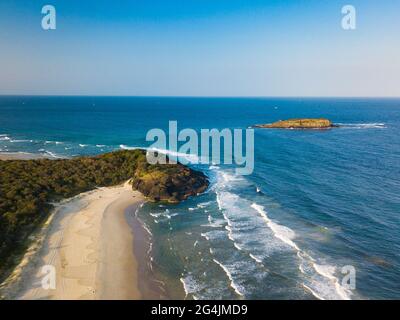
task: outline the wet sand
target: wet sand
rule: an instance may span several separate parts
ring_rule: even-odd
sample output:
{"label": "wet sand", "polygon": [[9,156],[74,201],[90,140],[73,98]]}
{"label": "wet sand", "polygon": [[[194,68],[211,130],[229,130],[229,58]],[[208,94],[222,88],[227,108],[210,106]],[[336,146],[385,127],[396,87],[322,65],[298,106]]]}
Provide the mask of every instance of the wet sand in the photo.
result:
{"label": "wet sand", "polygon": [[138,286],[143,299],[156,300],[165,300],[170,298],[165,288],[165,284],[157,277],[153,269],[153,263],[151,255],[152,251],[152,243],[153,239],[151,234],[144,227],[142,222],[137,215],[137,207],[129,207],[126,212],[126,220],[128,221],[134,237],[134,255],[139,263],[138,268]]}

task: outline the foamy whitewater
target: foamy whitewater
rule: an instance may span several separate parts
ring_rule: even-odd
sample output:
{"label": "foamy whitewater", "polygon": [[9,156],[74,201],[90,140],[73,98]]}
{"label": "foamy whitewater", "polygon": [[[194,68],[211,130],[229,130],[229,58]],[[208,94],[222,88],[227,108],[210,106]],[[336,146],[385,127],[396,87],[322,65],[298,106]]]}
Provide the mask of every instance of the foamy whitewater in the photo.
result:
{"label": "foamy whitewater", "polygon": [[[209,174],[213,179],[213,185],[204,197],[215,197],[215,201],[199,202],[196,207],[188,207],[187,210],[193,214],[207,216],[207,223],[202,224],[196,229],[199,233],[199,238],[193,236],[193,232],[188,233],[184,243],[174,243],[178,233],[174,227],[185,215],[177,211],[174,215],[168,209],[151,206],[156,212],[150,211],[149,215],[157,225],[164,223],[169,234],[175,233],[173,237],[167,236],[166,241],[182,247],[178,252],[182,254],[189,249],[189,243],[193,242],[192,248],[188,251],[200,250],[189,253],[181,259],[185,262],[184,271],[179,278],[185,292],[185,298],[206,299],[215,298],[215,294],[219,291],[220,298],[251,298],[258,282],[277,276],[279,266],[270,266],[269,260],[277,256],[284,257],[292,264],[291,268],[296,274],[292,274],[294,290],[303,290],[303,296],[307,299],[307,292],[315,298],[322,299],[350,299],[352,293],[340,284],[340,280],[336,275],[336,266],[318,264],[318,260],[299,247],[295,242],[296,234],[293,230],[270,219],[264,207],[235,193],[242,188],[252,188],[251,183],[243,177],[237,176],[227,170],[211,168]],[[210,274],[217,274],[222,287],[217,288],[210,279]],[[192,261],[197,265],[193,267],[189,267]],[[179,239],[184,235],[180,234]]]}
{"label": "foamy whitewater", "polygon": [[[136,212],[151,241],[146,262],[154,277],[168,296],[179,299],[338,299],[399,298],[400,268],[400,222],[398,212],[400,205],[400,134],[400,99],[231,99],[71,97],[0,97],[0,152],[40,153],[54,159],[84,155],[90,155],[124,149],[150,148],[151,142],[145,142],[146,133],[153,128],[168,129],[168,120],[178,120],[178,129],[246,128],[258,123],[265,123],[296,117],[326,117],[341,127],[324,131],[255,129],[255,170],[251,176],[237,176],[233,166],[221,164],[191,166],[209,176],[211,184],[207,192],[178,205],[146,204]],[[201,162],[201,155],[188,155],[173,151],[150,149],[190,161]],[[347,267],[353,267],[356,272],[355,290],[345,281]]]}

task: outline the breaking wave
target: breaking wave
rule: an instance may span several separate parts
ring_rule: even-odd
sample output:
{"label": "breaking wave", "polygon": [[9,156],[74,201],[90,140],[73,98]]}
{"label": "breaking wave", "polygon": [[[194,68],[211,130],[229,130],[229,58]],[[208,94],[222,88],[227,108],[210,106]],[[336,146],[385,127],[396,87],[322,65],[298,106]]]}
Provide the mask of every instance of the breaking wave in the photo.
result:
{"label": "breaking wave", "polygon": [[216,264],[220,266],[227,276],[230,281],[230,285],[237,295],[242,296],[244,296],[244,289],[242,288],[237,284],[236,284],[234,280],[231,272],[228,267],[219,262],[218,260],[214,259],[213,260]]}
{"label": "breaking wave", "polygon": [[340,126],[339,127],[346,129],[383,129],[387,128],[385,123],[338,123],[336,124]]}
{"label": "breaking wave", "polygon": [[[273,252],[285,250],[292,250],[296,253],[294,263],[298,263],[298,270],[301,272],[303,281],[301,285],[319,299],[350,299],[352,293],[341,285],[336,274],[337,268],[328,264],[317,263],[316,259],[312,257],[298,246],[295,241],[297,236],[294,230],[270,219],[265,207],[241,197],[237,194],[232,186],[236,183],[241,183],[242,177],[237,177],[227,172],[219,172],[217,182],[215,189],[218,206],[226,223],[225,228],[228,237],[233,243],[236,249],[242,251],[246,251],[251,259],[262,264],[264,257],[270,256]],[[247,231],[254,225],[258,224],[251,212],[257,213],[272,234],[272,238],[260,233],[258,237],[249,240]],[[250,220],[246,222],[242,221],[245,217]]]}

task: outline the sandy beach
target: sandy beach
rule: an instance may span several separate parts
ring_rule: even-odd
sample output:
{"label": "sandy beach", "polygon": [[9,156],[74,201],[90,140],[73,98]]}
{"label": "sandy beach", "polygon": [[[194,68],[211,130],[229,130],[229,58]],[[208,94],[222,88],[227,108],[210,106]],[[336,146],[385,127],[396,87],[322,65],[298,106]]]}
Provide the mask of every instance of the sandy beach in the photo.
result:
{"label": "sandy beach", "polygon": [[50,158],[49,156],[45,154],[35,153],[15,152],[0,152],[0,160],[32,160],[39,159]]}
{"label": "sandy beach", "polygon": [[[138,265],[133,252],[133,234],[125,218],[125,210],[129,207],[132,211],[144,201],[141,194],[132,190],[130,184],[126,183],[120,186],[98,189],[78,196],[58,204],[49,222],[40,248],[32,255],[32,249],[28,251],[20,266],[15,269],[9,280],[17,299],[123,299],[140,299],[141,295],[138,289]],[[44,289],[42,284],[46,276],[51,274],[50,270],[55,270],[55,288]],[[51,285],[50,277],[44,282]]]}

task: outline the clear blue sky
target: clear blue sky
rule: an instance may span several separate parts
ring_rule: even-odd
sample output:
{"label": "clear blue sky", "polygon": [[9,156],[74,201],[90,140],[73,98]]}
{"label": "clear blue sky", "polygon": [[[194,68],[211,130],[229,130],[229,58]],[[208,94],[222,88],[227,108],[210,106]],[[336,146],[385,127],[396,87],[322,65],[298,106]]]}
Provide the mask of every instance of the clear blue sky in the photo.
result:
{"label": "clear blue sky", "polygon": [[[400,96],[400,1],[354,0],[347,1],[297,0],[278,1],[242,0],[124,0],[117,1],[91,0],[80,1],[67,0],[0,0],[0,94],[65,94],[88,95],[205,96]],[[341,27],[341,7],[346,4],[353,4],[357,10],[357,31],[344,31]],[[46,4],[53,4],[57,11],[57,29],[48,31],[41,30],[41,7]]]}

